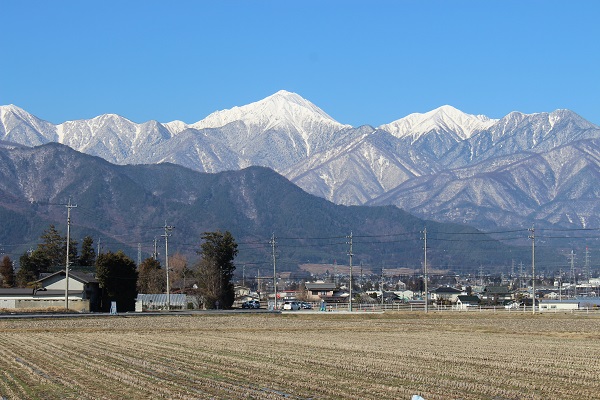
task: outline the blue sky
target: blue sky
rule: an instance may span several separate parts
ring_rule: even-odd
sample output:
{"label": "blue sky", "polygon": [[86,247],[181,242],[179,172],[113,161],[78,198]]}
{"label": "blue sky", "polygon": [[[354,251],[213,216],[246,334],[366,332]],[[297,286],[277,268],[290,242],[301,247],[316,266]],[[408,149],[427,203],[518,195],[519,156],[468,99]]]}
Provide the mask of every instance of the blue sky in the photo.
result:
{"label": "blue sky", "polygon": [[0,105],[14,104],[43,119],[56,123],[114,112],[138,123],[150,120],[195,122],[216,111],[257,101],[282,89],[298,93],[344,124],[380,126],[415,112],[426,112],[447,103],[465,112],[499,118],[514,110],[529,113],[552,111],[559,108],[569,108],[595,124],[600,124],[600,23],[600,1],[450,1],[309,0],[295,1],[110,1],[54,1],[0,0],[0,42],[3,46],[0,67]]}

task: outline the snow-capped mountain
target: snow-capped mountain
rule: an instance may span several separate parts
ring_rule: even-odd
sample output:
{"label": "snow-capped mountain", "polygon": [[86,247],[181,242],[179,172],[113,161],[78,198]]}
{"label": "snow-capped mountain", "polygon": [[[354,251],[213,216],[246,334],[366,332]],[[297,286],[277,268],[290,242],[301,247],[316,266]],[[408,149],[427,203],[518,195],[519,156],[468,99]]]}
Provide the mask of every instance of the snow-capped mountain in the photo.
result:
{"label": "snow-capped mountain", "polygon": [[[513,224],[519,220],[541,218],[550,222],[580,226],[596,224],[593,187],[598,185],[597,141],[600,137],[600,128],[568,110],[533,114],[511,113],[498,120],[479,115],[466,114],[450,106],[443,106],[426,113],[413,114],[376,128],[369,126],[354,127],[337,122],[318,107],[294,93],[282,91],[254,103],[216,112],[191,125],[178,121],[162,123],[153,120],[139,125],[113,113],[86,120],[69,121],[56,125],[43,121],[12,105],[0,107],[0,140],[31,146],[52,142],[65,144],[81,152],[98,156],[117,164],[147,164],[170,162],[203,172],[215,172],[240,169],[253,165],[271,167],[305,190],[339,204],[395,204],[422,217],[447,221],[466,222],[482,227]],[[567,182],[580,182],[581,190],[567,189]],[[584,174],[592,186],[586,189]],[[576,169],[584,159],[585,167]],[[581,148],[587,149],[584,157]]]}
{"label": "snow-capped mountain", "polygon": [[470,138],[474,133],[489,128],[498,121],[482,115],[475,116],[467,114],[449,105],[446,105],[426,113],[414,113],[391,123],[380,126],[380,129],[386,130],[397,137],[401,137],[410,136],[413,142],[417,140],[424,135],[433,132],[445,132],[455,136],[460,140],[464,140]]}

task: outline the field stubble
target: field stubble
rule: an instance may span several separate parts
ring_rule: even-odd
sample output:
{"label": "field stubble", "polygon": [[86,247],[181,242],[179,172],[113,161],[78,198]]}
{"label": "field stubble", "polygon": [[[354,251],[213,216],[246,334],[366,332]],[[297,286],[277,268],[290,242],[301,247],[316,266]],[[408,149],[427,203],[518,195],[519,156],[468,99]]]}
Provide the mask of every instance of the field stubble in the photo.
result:
{"label": "field stubble", "polygon": [[265,399],[409,399],[413,393],[429,399],[589,399],[599,397],[600,318],[595,316],[502,314],[401,313],[340,315],[333,313],[299,313],[290,315],[256,314],[105,317],[31,320],[0,320],[0,396],[12,399],[142,399],[150,398],[213,399],[253,398]]}

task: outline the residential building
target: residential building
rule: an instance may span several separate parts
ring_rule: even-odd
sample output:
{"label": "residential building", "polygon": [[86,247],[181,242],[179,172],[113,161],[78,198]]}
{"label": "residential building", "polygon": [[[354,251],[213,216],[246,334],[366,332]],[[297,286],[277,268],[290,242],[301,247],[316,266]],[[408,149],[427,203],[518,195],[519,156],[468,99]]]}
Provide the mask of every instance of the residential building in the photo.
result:
{"label": "residential building", "polygon": [[[0,289],[0,308],[13,309],[44,309],[52,307],[63,308],[66,306],[66,298],[65,294],[66,286],[65,271],[64,270],[51,274],[49,274],[36,281],[34,288],[16,288]],[[98,311],[100,303],[100,292],[99,283],[92,274],[83,273],[78,271],[70,271],[69,276],[68,295],[69,309],[82,312]]]}
{"label": "residential building", "polygon": [[458,295],[456,301],[456,303],[454,307],[457,309],[467,309],[470,307],[474,307],[479,306],[480,302],[480,300],[478,296],[470,295],[472,296],[466,295]]}

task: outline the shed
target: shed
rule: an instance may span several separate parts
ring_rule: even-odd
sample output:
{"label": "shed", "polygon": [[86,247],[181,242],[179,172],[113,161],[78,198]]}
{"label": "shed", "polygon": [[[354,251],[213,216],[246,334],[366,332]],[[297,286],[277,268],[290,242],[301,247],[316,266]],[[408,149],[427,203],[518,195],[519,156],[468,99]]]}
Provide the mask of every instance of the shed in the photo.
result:
{"label": "shed", "polygon": [[580,302],[577,300],[548,300],[544,299],[539,302],[539,312],[550,311],[556,311],[575,310],[579,309]]}

